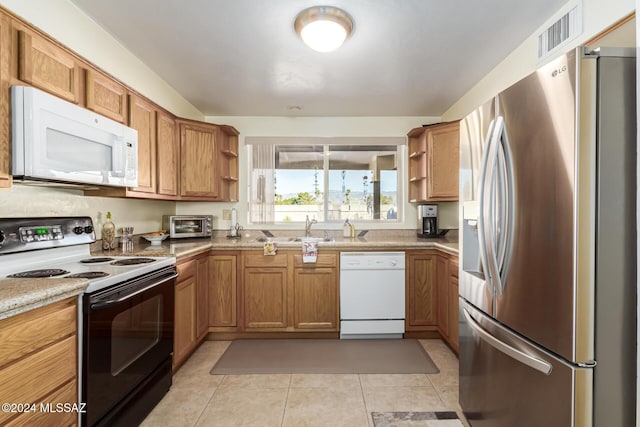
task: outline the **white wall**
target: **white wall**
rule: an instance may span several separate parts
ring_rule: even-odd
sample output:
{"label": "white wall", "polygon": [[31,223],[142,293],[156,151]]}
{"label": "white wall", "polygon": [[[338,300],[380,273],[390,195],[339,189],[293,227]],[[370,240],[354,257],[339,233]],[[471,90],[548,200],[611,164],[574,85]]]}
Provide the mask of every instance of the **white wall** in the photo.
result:
{"label": "white wall", "polygon": [[97,231],[97,238],[101,239],[101,232],[100,227],[107,211],[112,211],[112,220],[118,229],[123,226],[134,226],[134,233],[144,233],[160,230],[162,214],[175,214],[175,203],[173,202],[84,196],[82,191],[65,189],[34,187],[15,183],[10,190],[0,190],[0,217],[70,216],[91,216]]}
{"label": "white wall", "polygon": [[[501,91],[537,69],[541,64],[537,63],[537,35],[540,30],[546,28],[574,7],[578,0],[571,0],[536,31],[449,109],[443,115],[444,122],[463,118],[469,113]],[[583,33],[571,42],[562,50],[565,52],[584,43],[621,19],[632,13],[636,9],[633,0],[582,0],[583,8]],[[546,60],[552,60],[553,56]]]}
{"label": "white wall", "polygon": [[[247,159],[244,137],[249,136],[341,137],[392,137],[405,136],[411,128],[440,121],[439,117],[218,117],[208,116],[205,120],[212,123],[223,123],[235,126],[240,132],[239,150],[241,159]],[[216,216],[215,228],[223,229],[229,226],[230,222],[222,219],[222,210],[236,207],[241,224],[246,227],[248,207],[247,203],[248,185],[247,161],[240,161],[240,173],[239,203],[233,204],[209,203],[179,203],[176,209],[177,213],[193,213],[212,214]],[[403,222],[398,224],[380,224],[366,223],[360,227],[369,229],[382,228],[415,229],[417,225],[417,212],[415,204],[405,203],[405,217]],[[442,227],[457,227],[457,203],[455,209],[445,209],[441,221]],[[297,224],[284,224],[270,227],[275,229],[300,228]],[[326,228],[341,228],[341,224],[326,225]],[[406,167],[403,182],[407,182]],[[259,225],[252,228],[261,228]]]}

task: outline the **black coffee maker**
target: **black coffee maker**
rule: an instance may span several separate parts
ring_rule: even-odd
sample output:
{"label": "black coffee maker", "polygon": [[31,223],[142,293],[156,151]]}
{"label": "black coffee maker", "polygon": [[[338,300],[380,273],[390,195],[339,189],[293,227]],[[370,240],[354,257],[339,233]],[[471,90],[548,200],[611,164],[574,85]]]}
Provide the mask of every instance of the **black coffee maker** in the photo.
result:
{"label": "black coffee maker", "polygon": [[439,237],[438,228],[438,205],[418,205],[418,237]]}

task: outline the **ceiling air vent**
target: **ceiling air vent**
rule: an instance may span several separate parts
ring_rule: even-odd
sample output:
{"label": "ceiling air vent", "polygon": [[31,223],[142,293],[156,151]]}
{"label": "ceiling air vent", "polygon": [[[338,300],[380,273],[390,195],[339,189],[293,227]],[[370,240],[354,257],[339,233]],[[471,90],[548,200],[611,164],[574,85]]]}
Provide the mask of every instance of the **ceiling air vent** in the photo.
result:
{"label": "ceiling air vent", "polygon": [[538,34],[538,47],[537,58],[539,62],[541,61],[576,37],[582,33],[582,3],[580,0],[577,5],[550,26]]}

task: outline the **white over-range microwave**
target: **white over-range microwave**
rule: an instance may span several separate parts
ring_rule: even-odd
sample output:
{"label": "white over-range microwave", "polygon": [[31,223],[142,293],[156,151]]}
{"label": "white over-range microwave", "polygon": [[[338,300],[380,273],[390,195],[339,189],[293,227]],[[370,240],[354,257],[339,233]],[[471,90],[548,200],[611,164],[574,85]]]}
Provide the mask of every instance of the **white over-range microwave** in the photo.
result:
{"label": "white over-range microwave", "polygon": [[138,183],[137,161],[138,149],[138,136],[137,131],[122,124],[32,87],[12,86],[11,91],[12,123],[12,173],[15,180],[52,182],[127,187],[135,187]]}

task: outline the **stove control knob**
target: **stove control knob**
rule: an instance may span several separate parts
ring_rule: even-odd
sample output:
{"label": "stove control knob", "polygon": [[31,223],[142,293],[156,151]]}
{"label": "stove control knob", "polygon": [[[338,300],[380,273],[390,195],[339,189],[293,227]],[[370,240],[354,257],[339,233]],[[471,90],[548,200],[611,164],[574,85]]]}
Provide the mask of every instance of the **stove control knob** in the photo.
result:
{"label": "stove control knob", "polygon": [[77,226],[73,228],[73,232],[78,235],[83,233],[84,232],[84,228],[80,226]]}
{"label": "stove control knob", "polygon": [[94,229],[93,226],[85,226],[84,228],[84,232],[88,234],[92,233]]}
{"label": "stove control knob", "polygon": [[0,246],[4,243],[5,239],[5,235],[4,231],[0,230]]}

